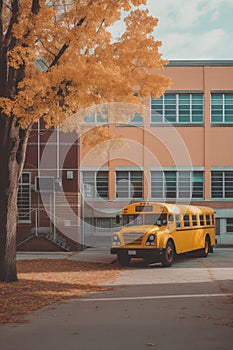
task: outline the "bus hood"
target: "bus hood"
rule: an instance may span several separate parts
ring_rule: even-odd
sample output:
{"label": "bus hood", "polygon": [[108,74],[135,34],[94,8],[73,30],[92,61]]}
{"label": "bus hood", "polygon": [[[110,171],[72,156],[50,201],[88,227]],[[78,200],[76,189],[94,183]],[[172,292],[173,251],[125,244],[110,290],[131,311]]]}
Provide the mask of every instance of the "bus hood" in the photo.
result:
{"label": "bus hood", "polygon": [[[142,234],[149,233],[157,233],[162,230],[161,229],[161,227],[156,226],[152,227],[147,225],[143,225],[139,226],[131,226],[122,228],[119,232],[124,233],[122,234],[129,233],[137,233],[139,234],[144,233]],[[163,229],[162,229],[163,232],[165,230]]]}

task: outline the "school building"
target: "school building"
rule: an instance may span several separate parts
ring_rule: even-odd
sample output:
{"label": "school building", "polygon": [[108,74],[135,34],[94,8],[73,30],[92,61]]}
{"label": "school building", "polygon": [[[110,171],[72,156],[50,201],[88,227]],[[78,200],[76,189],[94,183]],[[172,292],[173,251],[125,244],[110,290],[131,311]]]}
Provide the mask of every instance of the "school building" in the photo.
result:
{"label": "school building", "polygon": [[116,138],[97,146],[83,144],[82,138],[75,133],[65,133],[60,129],[46,130],[42,123],[35,125],[29,141],[25,166],[19,184],[18,204],[19,210],[19,219],[17,240],[18,250],[77,250],[87,246],[111,247],[111,233],[119,229],[115,219],[124,205],[134,201],[152,201],[178,203],[188,203],[213,207],[216,212],[216,230],[218,244],[225,245],[233,244],[233,61],[189,61],[179,60],[170,62],[160,73],[171,78],[172,82],[171,88],[161,98],[145,97],[145,112],[142,117],[139,113],[134,113],[134,117],[126,121],[125,114],[133,107],[123,103],[116,107],[112,104],[103,107],[102,112],[93,112],[84,116],[83,127],[84,133],[96,126],[106,126]]}

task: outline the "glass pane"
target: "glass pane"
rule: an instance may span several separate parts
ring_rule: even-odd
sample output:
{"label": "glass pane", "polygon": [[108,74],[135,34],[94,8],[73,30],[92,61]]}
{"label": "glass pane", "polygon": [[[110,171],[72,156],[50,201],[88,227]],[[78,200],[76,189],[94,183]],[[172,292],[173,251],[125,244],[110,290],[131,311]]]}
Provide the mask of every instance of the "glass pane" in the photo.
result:
{"label": "glass pane", "polygon": [[233,234],[233,218],[227,218],[226,221],[227,231],[226,229],[227,233]]}
{"label": "glass pane", "polygon": [[135,113],[134,118],[133,117],[130,121],[130,123],[143,123],[143,119],[141,115],[139,113]]}
{"label": "glass pane", "polygon": [[169,122],[176,122],[176,94],[166,94],[165,96],[164,94],[165,112],[165,119]]}
{"label": "glass pane", "polygon": [[192,122],[203,122],[203,95],[201,94],[192,94]]}
{"label": "glass pane", "polygon": [[154,123],[161,123],[163,122],[163,118],[162,107],[160,111],[159,112],[159,108],[157,111],[152,111],[151,114],[151,122]]}
{"label": "glass pane", "polygon": [[93,171],[87,171],[83,172],[83,182],[89,184],[94,185],[95,179],[94,181],[95,177],[95,172]]}
{"label": "glass pane", "polygon": [[19,184],[18,189],[17,199],[18,213],[18,217],[19,221],[30,221],[31,219],[30,212],[31,208],[30,187],[30,173],[22,173]]}
{"label": "glass pane", "polygon": [[151,197],[154,198],[163,198],[163,173],[158,171],[156,172],[151,172]]}
{"label": "glass pane", "polygon": [[159,123],[163,122],[163,97],[158,98],[160,99],[151,99],[151,122],[154,122]]}
{"label": "glass pane", "polygon": [[192,215],[192,224],[193,226],[197,226],[197,216],[196,215]]}
{"label": "glass pane", "polygon": [[86,115],[84,118],[84,122],[89,123],[94,123],[95,121],[95,114],[90,114],[92,115]]}
{"label": "glass pane", "polygon": [[225,106],[232,106],[233,108],[233,94],[225,94]]}
{"label": "glass pane", "polygon": [[206,216],[206,225],[210,225],[211,224],[210,221],[210,216],[208,213]]}
{"label": "glass pane", "polygon": [[200,225],[203,226],[205,225],[204,219],[204,215],[200,215]]}
{"label": "glass pane", "polygon": [[211,94],[211,122],[215,123],[220,122],[220,123],[223,122],[223,94]]}
{"label": "glass pane", "polygon": [[99,123],[106,123],[108,120],[107,116],[105,115],[100,114],[102,113],[98,113],[96,116],[96,122]]}
{"label": "glass pane", "polygon": [[116,174],[116,197],[119,198],[128,198],[129,196],[129,173],[125,171],[117,171]]}
{"label": "glass pane", "polygon": [[96,227],[99,228],[111,228],[111,218],[96,218]]}
{"label": "glass pane", "polygon": [[226,171],[224,175],[225,179],[224,178],[225,182],[225,198],[233,198],[233,171]]}
{"label": "glass pane", "polygon": [[190,122],[190,95],[179,95],[179,111],[178,109],[179,115],[179,122]]}
{"label": "glass pane", "polygon": [[143,196],[143,173],[140,171],[134,171],[130,172],[130,196],[134,198],[142,198]]}
{"label": "glass pane", "polygon": [[212,198],[223,198],[223,172],[219,171],[212,171],[211,174],[211,192]]}
{"label": "glass pane", "polygon": [[97,174],[96,180],[97,182],[96,186],[97,188],[97,195],[103,198],[108,198],[108,172],[106,171],[99,171]]}
{"label": "glass pane", "polygon": [[233,105],[228,105],[230,106],[225,106],[225,122],[227,122],[232,123],[233,121]]}
{"label": "glass pane", "polygon": [[192,177],[193,177],[192,182],[193,180],[192,187],[192,198],[203,198],[204,196],[204,185],[203,176],[203,172],[193,172]]}
{"label": "glass pane", "polygon": [[222,105],[223,101],[223,94],[217,94],[213,93],[212,95],[211,93],[211,105],[215,106],[216,105]]}
{"label": "glass pane", "polygon": [[190,225],[190,219],[189,215],[185,214],[187,215],[184,215],[183,220],[184,218],[184,227],[189,227]]}
{"label": "glass pane", "polygon": [[166,198],[176,198],[176,172],[174,171],[167,171],[163,174],[165,174],[166,188]]}
{"label": "glass pane", "polygon": [[189,172],[183,171],[182,171],[178,173],[179,180],[178,181],[179,194],[179,198],[190,198],[190,177],[191,173],[188,171]]}

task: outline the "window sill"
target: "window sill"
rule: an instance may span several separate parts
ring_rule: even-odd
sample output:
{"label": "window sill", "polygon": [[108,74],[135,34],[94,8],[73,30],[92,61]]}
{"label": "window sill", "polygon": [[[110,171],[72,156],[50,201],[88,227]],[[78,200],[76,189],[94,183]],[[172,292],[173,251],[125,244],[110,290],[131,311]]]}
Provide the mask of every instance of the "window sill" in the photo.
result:
{"label": "window sill", "polygon": [[233,122],[231,123],[211,123],[211,127],[233,127]]}
{"label": "window sill", "polygon": [[157,126],[162,127],[204,127],[204,123],[200,123],[202,122],[198,123],[150,123],[150,126],[153,127],[159,127]]}

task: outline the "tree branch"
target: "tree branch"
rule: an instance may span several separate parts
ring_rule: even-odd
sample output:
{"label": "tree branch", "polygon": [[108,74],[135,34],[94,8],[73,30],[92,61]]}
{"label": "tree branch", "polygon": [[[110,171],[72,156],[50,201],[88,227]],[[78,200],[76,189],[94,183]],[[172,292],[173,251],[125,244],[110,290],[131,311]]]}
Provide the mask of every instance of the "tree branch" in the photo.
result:
{"label": "tree branch", "polygon": [[45,46],[42,39],[39,39],[35,42],[40,42],[44,49],[50,54],[55,57],[57,55]]}
{"label": "tree branch", "polygon": [[32,3],[31,10],[34,15],[37,15],[39,12],[41,7],[40,6],[40,0],[32,0]]}
{"label": "tree branch", "polygon": [[99,27],[96,32],[98,34],[100,30],[104,24],[105,22],[105,18],[104,18],[101,23]]}
{"label": "tree branch", "polygon": [[3,0],[0,0],[0,45],[2,44],[3,28],[3,12],[2,14],[3,10]]}
{"label": "tree branch", "polygon": [[19,8],[19,0],[13,0],[12,3],[12,15],[10,19],[9,23],[5,37],[5,46],[8,47],[9,43],[10,45],[12,34],[12,29],[14,25],[14,24],[18,22]]}
{"label": "tree branch", "polygon": [[[52,62],[49,67],[49,69],[56,65],[62,56],[68,48],[69,46],[69,44],[63,44],[63,45],[56,56]],[[86,16],[82,18],[81,18],[76,25],[76,27],[82,25],[86,18]]]}

